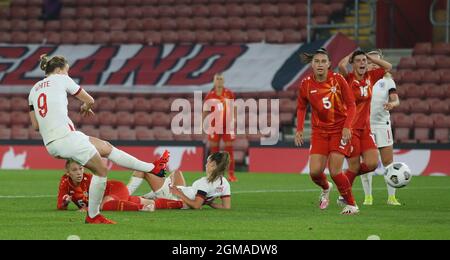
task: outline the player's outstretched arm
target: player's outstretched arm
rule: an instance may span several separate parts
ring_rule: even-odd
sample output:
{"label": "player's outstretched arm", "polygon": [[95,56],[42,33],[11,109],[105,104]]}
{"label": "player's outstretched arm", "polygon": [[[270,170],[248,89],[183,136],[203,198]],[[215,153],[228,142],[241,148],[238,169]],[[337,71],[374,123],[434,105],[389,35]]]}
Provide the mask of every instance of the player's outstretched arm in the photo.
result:
{"label": "player's outstretched arm", "polygon": [[209,204],[210,207],[216,209],[231,209],[231,197],[224,197],[222,198],[221,199],[222,203],[221,204],[217,203],[213,203]]}

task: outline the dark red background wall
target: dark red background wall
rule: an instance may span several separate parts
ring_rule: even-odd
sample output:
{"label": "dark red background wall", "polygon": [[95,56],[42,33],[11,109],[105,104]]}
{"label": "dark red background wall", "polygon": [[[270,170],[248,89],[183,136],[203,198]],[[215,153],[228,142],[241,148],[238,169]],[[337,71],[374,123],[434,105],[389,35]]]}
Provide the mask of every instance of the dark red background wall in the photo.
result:
{"label": "dark red background wall", "polygon": [[[377,3],[377,48],[412,48],[418,42],[431,42],[433,37],[433,28],[429,18],[429,11],[431,6],[432,0],[420,0],[416,1],[406,0],[379,0]],[[438,6],[438,8],[445,7],[445,1]]]}

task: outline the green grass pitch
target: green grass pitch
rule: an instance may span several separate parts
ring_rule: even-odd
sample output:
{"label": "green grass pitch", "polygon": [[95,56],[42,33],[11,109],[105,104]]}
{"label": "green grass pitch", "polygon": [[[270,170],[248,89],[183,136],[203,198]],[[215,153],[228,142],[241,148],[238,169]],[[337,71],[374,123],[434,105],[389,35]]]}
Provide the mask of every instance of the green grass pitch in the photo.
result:
{"label": "green grass pitch", "polygon": [[[414,177],[409,186],[398,191],[398,198],[404,205],[400,207],[386,206],[387,191],[382,177],[374,177],[374,193],[375,205],[370,207],[362,206],[363,194],[359,178],[355,182],[355,194],[361,210],[358,216],[339,216],[340,209],[334,202],[338,195],[335,189],[332,195],[332,205],[325,211],[320,211],[317,204],[319,191],[306,175],[253,174],[243,173],[238,174],[239,182],[232,185],[232,199],[233,209],[229,211],[222,211],[205,208],[201,210],[167,210],[150,213],[140,212],[105,212],[106,216],[118,222],[118,225],[84,225],[85,215],[76,211],[72,204],[70,211],[62,212],[56,211],[56,195],[61,172],[53,171],[12,171],[0,170],[0,239],[50,239],[65,240],[71,235],[76,235],[83,239],[128,239],[173,240],[207,240],[211,239],[242,240],[341,239],[366,239],[371,235],[376,235],[383,239],[450,239],[450,177]],[[110,178],[127,182],[131,172],[111,172]],[[189,185],[201,174],[186,174],[186,179]],[[137,193],[141,194],[148,190],[147,185],[143,184]]]}

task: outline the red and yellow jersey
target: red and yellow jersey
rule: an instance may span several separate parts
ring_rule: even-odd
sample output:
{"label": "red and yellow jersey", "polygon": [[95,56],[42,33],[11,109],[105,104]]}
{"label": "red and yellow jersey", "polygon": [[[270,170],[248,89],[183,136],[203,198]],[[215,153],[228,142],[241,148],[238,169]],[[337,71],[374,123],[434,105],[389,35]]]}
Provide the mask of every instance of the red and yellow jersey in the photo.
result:
{"label": "red and yellow jersey", "polygon": [[72,197],[72,202],[80,209],[88,206],[88,198],[89,187],[91,182],[92,176],[91,174],[84,173],[82,181],[79,186],[75,186],[71,178],[67,175],[62,176],[59,186],[58,198],[57,205],[58,210],[66,210],[68,205],[68,204],[64,203],[64,196],[68,195]]}
{"label": "red and yellow jersey", "polygon": [[213,100],[219,102],[217,103],[213,102],[214,108],[213,106],[212,112],[214,112],[216,108],[217,109],[222,112],[221,116],[223,119],[225,124],[227,118],[227,114],[229,117],[233,111],[228,108],[229,104],[227,103],[227,99],[228,101],[233,100],[235,100],[235,95],[230,89],[224,88],[221,95],[218,95],[215,89],[211,90],[207,95],[205,98],[205,102],[209,100]]}
{"label": "red and yellow jersey", "polygon": [[378,69],[367,72],[362,80],[357,80],[354,73],[349,73],[346,79],[349,85],[353,92],[355,98],[356,106],[356,115],[353,124],[352,128],[357,129],[365,129],[370,127],[370,113],[373,88],[377,81],[383,78],[386,72],[383,68]]}
{"label": "red and yellow jersey", "polygon": [[304,122],[308,102],[312,108],[312,117],[311,121],[313,131],[317,133],[324,133],[328,134],[341,133],[344,127],[350,129],[355,115],[355,101],[350,88],[344,78],[340,74],[329,72],[326,82],[317,82],[312,74],[302,81],[299,92],[297,113],[298,119],[297,131],[303,131]]}

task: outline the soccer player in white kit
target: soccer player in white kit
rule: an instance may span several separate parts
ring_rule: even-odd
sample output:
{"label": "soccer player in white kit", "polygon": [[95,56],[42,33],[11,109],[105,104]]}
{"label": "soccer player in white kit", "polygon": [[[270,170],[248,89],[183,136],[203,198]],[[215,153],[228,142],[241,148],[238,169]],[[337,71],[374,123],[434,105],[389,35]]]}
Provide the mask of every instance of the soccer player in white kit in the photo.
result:
{"label": "soccer player in white kit", "polygon": [[67,94],[73,95],[83,103],[80,111],[83,116],[94,116],[92,109],[95,102],[92,97],[68,76],[69,65],[66,59],[60,56],[48,57],[42,54],[39,67],[45,72],[45,78],[34,85],[29,94],[30,117],[33,127],[40,132],[47,150],[49,154],[56,158],[65,159],[71,159],[91,170],[94,175],[90,184],[88,213],[85,222],[89,224],[115,224],[115,222],[107,219],[100,214],[100,205],[104,195],[107,179],[107,169],[102,160],[102,156],[123,167],[148,173],[157,174],[167,166],[169,156],[167,152],[152,164],[141,161],[130,155],[114,147],[106,141],[87,136],[81,132],[75,130],[74,124],[68,116],[68,103]]}
{"label": "soccer player in white kit", "polygon": [[[224,177],[230,166],[230,154],[227,152],[217,152],[210,155],[208,158],[206,166],[206,176],[195,181],[192,186],[187,187],[181,186],[175,186],[173,185],[169,187],[171,193],[179,198],[183,203],[185,208],[196,209],[200,209],[204,204],[216,209],[231,209],[231,189],[228,180]],[[213,202],[218,198],[221,198],[221,203],[217,203]]]}
{"label": "soccer player in white kit", "polygon": [[[384,78],[378,81],[373,88],[373,95],[371,103],[371,112],[370,121],[372,132],[375,138],[377,146],[379,150],[383,167],[388,168],[393,162],[393,144],[394,144],[391,125],[390,114],[391,110],[400,105],[398,94],[396,92],[396,85],[389,73]],[[373,205],[372,184],[372,179],[374,172],[361,176],[361,179],[365,194],[365,198],[364,205]],[[392,205],[397,206],[401,205],[396,198],[396,189],[388,185],[387,184],[388,194],[388,205]],[[378,58],[382,58],[382,52],[378,50],[367,53],[369,55]],[[376,64],[369,62],[369,71],[377,68]]]}

